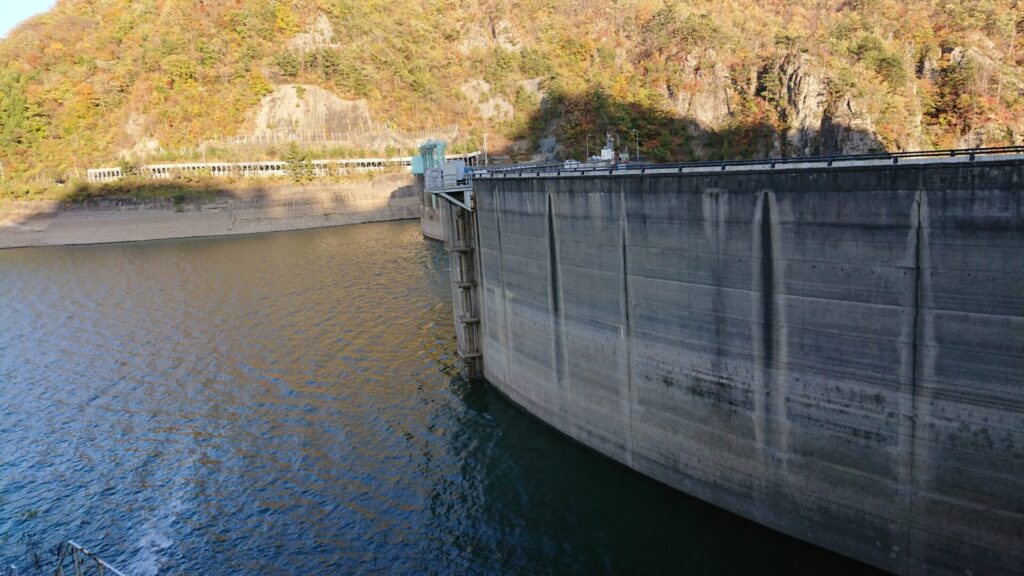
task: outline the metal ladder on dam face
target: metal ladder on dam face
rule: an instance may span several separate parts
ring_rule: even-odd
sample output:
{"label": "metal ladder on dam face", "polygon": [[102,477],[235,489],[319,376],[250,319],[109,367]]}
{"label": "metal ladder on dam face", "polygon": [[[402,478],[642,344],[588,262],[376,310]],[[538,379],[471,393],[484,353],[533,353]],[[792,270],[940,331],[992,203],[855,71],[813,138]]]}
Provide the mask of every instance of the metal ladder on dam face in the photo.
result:
{"label": "metal ladder on dam face", "polygon": [[457,354],[462,359],[465,376],[474,379],[483,377],[483,359],[481,337],[481,307],[476,214],[474,208],[471,173],[466,171],[464,160],[443,162],[443,147],[438,158],[437,150],[427,146],[421,148],[421,154],[424,159],[424,188],[440,200],[439,207],[444,234],[444,243],[449,256],[453,303],[457,343]]}
{"label": "metal ladder on dam face", "polygon": [[463,362],[466,375],[471,378],[482,378],[482,351],[480,339],[480,307],[475,225],[475,213],[463,209],[450,203],[445,203],[442,207],[442,220],[445,231],[445,246],[449,254],[454,313],[457,341],[457,353]]}

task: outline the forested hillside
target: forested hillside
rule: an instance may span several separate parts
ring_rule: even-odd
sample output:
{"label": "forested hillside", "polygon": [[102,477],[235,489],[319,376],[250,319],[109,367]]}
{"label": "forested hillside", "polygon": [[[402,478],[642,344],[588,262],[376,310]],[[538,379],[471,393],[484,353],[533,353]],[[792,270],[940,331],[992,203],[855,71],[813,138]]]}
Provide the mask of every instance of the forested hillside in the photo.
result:
{"label": "forested hillside", "polygon": [[[376,124],[412,131],[457,124],[459,147],[479,147],[486,132],[493,150],[519,160],[536,153],[581,157],[588,143],[594,151],[608,128],[651,160],[672,160],[1024,144],[1024,7],[1015,0],[480,0],[60,0],[54,9],[23,24],[0,43],[0,159],[8,182],[45,181],[82,174],[87,166],[116,163],[122,152],[143,159],[169,159],[205,153],[218,158],[240,153],[216,144],[228,136],[255,134],[262,100],[286,85],[300,101],[315,87],[354,103],[332,104],[333,109],[357,108]],[[314,104],[302,114],[321,114]]]}

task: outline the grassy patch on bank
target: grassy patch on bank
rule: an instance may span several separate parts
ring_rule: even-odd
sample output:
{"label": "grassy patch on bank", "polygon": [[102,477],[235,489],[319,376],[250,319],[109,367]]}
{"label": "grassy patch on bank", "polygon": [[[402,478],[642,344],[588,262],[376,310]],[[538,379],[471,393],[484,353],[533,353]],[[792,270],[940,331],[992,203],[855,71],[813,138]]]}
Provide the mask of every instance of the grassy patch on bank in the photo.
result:
{"label": "grassy patch on bank", "polygon": [[352,184],[371,181],[378,178],[408,174],[407,168],[395,166],[381,170],[314,176],[311,166],[288,176],[278,176],[262,178],[216,177],[205,175],[180,177],[166,180],[150,180],[135,175],[114,182],[92,183],[81,181],[72,181],[64,183],[0,183],[0,211],[12,203],[33,202],[58,202],[68,205],[75,205],[98,200],[122,200],[140,202],[170,201],[177,205],[193,202],[206,202],[224,194],[243,193],[248,190],[311,185]]}
{"label": "grassy patch on bank", "polygon": [[0,186],[0,206],[8,202],[19,201],[49,200],[53,199],[50,193],[49,187],[35,184],[6,183]]}
{"label": "grassy patch on bank", "polygon": [[157,181],[133,179],[126,179],[117,182],[101,183],[73,182],[61,185],[35,185],[31,184],[11,185],[0,187],[0,207],[13,202],[57,201],[66,204],[80,204],[95,200],[127,200],[143,202],[169,200],[177,204],[181,204],[192,201],[203,201],[210,200],[230,189],[223,182],[209,181]]}
{"label": "grassy patch on bank", "polygon": [[228,190],[223,184],[210,181],[189,182],[177,181],[160,181],[125,179],[117,182],[101,183],[80,183],[68,187],[54,199],[70,204],[79,204],[95,200],[103,200],[164,201],[168,200],[176,204],[182,204],[194,201],[209,201]]}

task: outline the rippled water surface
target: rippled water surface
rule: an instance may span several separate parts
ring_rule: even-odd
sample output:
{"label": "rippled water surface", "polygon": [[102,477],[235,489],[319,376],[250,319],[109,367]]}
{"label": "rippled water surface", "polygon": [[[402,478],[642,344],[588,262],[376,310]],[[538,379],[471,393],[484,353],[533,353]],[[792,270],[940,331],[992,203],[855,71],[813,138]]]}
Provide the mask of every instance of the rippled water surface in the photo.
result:
{"label": "rippled water surface", "polygon": [[446,258],[441,246],[422,239],[415,221],[243,237],[0,251],[0,567],[15,564],[27,575],[48,562],[52,545],[71,537],[130,574],[474,574],[717,573],[820,570],[858,572],[865,568],[709,507],[620,466],[562,437],[513,406],[485,383],[467,383],[456,377]]}

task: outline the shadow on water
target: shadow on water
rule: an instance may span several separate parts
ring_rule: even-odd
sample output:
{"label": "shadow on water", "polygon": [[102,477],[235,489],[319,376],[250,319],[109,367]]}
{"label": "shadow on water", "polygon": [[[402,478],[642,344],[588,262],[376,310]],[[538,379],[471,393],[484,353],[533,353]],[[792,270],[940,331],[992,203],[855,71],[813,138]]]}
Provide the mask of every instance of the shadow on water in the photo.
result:
{"label": "shadow on water", "polygon": [[[486,381],[470,382],[456,376],[449,387],[467,408],[460,422],[474,434],[473,440],[457,446],[463,456],[464,474],[479,477],[478,537],[466,547],[508,567],[508,573],[555,574],[733,574],[778,573],[881,574],[874,568],[782,534],[715,507],[644,476],[572,440],[523,411]],[[506,549],[493,550],[499,540]]]}

